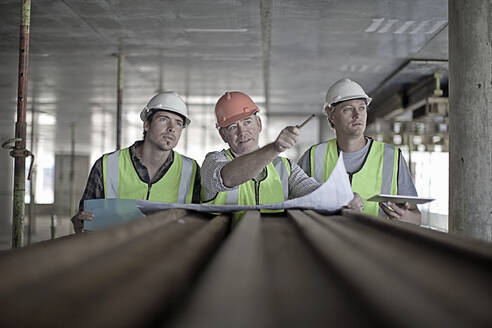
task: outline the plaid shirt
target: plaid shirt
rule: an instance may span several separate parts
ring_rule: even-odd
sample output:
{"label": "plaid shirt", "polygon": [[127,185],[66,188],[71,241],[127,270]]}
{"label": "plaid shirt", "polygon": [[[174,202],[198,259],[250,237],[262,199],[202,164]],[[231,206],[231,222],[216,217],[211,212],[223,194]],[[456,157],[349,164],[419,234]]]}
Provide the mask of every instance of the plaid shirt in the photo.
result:
{"label": "plaid shirt", "polygon": [[[102,165],[103,157],[100,157],[93,166],[89,175],[85,190],[79,203],[79,211],[83,211],[84,200],[95,199],[100,199],[104,198],[104,186],[103,169]],[[143,144],[143,141],[136,141],[129,149],[133,165],[137,173],[141,180],[148,184],[153,184],[162,178],[166,173],[174,160],[174,151],[171,152],[166,161],[159,170],[152,181],[150,180],[147,168],[142,164],[140,160],[136,155],[135,148]],[[200,168],[198,165],[195,177],[194,188],[192,199],[192,203],[200,203]]]}

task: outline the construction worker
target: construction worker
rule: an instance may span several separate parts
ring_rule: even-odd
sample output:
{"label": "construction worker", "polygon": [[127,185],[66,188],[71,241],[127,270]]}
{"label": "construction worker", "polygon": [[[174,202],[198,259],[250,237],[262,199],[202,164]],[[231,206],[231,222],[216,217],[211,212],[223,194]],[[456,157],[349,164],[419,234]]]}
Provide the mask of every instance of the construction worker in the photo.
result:
{"label": "construction worker", "polygon": [[179,203],[200,203],[200,180],[199,167],[196,161],[180,154],[172,149],[177,145],[184,128],[190,124],[187,106],[176,92],[163,92],[154,96],[140,113],[140,117],[143,122],[143,140],[137,141],[131,146],[102,156],[95,163],[91,170],[85,190],[79,204],[79,211],[72,219],[76,233],[83,230],[83,220],[93,220],[93,213],[83,212],[83,206],[84,200],[105,198],[140,199],[160,202]]}
{"label": "construction worker", "polygon": [[[202,202],[208,204],[227,204],[250,205],[274,203],[306,195],[321,186],[316,180],[310,177],[295,163],[284,157],[278,157],[282,152],[290,148],[297,142],[300,132],[298,127],[290,126],[283,129],[278,136],[275,141],[263,147],[259,148],[259,135],[262,129],[262,122],[258,115],[259,109],[249,96],[241,92],[227,92],[216,102],[215,111],[217,121],[216,125],[223,140],[230,148],[225,150],[208,153],[202,165]],[[362,210],[362,200],[357,194],[347,207],[357,210]]]}
{"label": "construction worker", "polygon": [[318,181],[323,182],[327,180],[337,161],[339,152],[343,151],[344,163],[352,185],[352,190],[360,194],[364,201],[364,213],[376,216],[385,215],[392,219],[418,224],[421,224],[421,214],[416,205],[409,204],[379,203],[366,201],[366,199],[376,194],[385,194],[418,196],[405,160],[400,151],[397,147],[376,141],[364,135],[366,124],[368,106],[372,100],[359,84],[345,77],[333,84],[327,91],[323,112],[328,118],[329,125],[336,131],[336,139],[332,139],[310,147],[299,160],[299,164],[307,173]]}

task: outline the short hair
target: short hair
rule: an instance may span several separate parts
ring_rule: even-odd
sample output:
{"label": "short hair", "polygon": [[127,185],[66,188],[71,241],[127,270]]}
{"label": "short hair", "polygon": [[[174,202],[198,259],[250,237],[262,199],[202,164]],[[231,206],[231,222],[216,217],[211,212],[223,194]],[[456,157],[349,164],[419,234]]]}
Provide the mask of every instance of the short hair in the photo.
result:
{"label": "short hair", "polygon": [[334,130],[335,130],[335,126],[331,120],[330,119],[330,113],[333,112],[336,104],[335,104],[331,106],[326,106],[325,109],[324,109],[327,116],[327,119],[331,128]]}

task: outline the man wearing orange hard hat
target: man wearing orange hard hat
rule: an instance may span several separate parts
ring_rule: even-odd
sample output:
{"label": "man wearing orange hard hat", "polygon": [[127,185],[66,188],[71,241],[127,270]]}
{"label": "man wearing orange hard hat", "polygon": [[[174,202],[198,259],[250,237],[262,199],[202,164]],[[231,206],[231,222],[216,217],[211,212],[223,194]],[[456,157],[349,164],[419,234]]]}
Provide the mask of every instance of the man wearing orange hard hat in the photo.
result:
{"label": "man wearing orange hard hat", "polygon": [[[274,141],[263,147],[259,148],[259,135],[262,129],[262,122],[258,114],[259,108],[247,94],[237,92],[227,92],[216,102],[215,111],[217,121],[216,125],[223,140],[229,145],[229,149],[208,153],[202,165],[201,175],[202,189],[202,202],[209,204],[226,204],[249,205],[266,204],[280,202],[305,195],[318,188],[320,184],[314,178],[310,177],[294,162],[279,155],[296,144],[300,131],[297,126],[289,126],[283,129]],[[357,194],[347,207],[360,210],[362,206],[362,200]]]}

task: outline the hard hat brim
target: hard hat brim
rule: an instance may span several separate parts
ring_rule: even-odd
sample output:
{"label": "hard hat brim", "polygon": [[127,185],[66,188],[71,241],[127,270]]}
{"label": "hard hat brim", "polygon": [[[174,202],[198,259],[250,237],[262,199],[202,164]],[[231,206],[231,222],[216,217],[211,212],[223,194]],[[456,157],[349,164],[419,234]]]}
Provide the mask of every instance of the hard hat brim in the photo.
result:
{"label": "hard hat brim", "polygon": [[326,110],[327,108],[331,108],[335,106],[336,104],[347,101],[357,99],[361,99],[365,100],[367,107],[371,103],[372,99],[371,97],[361,97],[361,95],[355,95],[353,96],[346,96],[340,99],[333,103],[329,103],[325,102],[323,106],[322,111],[325,115],[327,115]]}
{"label": "hard hat brim", "polygon": [[251,111],[243,112],[239,114],[229,118],[226,120],[221,122],[217,122],[217,127],[221,128],[226,127],[243,119],[253,115],[259,111],[259,109],[257,108]]}
{"label": "hard hat brim", "polygon": [[184,119],[185,121],[185,127],[189,125],[192,121],[187,117],[185,116],[181,113],[171,108],[162,107],[152,108],[147,108],[147,107],[140,113],[140,117],[143,122],[153,113],[157,111],[167,111],[178,115]]}

